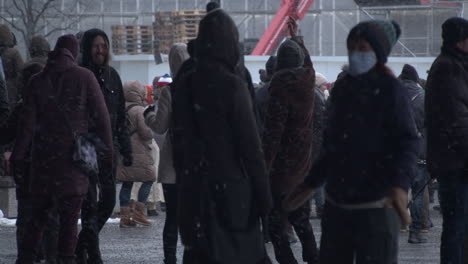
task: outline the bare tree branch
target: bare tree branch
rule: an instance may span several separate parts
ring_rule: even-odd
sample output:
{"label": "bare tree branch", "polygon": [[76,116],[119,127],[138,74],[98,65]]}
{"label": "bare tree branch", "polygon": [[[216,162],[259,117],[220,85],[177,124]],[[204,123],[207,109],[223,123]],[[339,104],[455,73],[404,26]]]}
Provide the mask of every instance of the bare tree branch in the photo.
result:
{"label": "bare tree branch", "polygon": [[42,17],[44,13],[48,8],[49,6],[54,0],[47,0],[44,4],[41,10],[36,16],[36,18],[35,18],[33,23],[36,24],[41,17]]}

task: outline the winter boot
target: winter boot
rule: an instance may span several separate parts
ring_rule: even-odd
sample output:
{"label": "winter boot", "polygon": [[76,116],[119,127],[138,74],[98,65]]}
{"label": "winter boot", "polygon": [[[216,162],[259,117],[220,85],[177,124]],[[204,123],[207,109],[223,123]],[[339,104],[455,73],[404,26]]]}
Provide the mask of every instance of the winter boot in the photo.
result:
{"label": "winter boot", "polygon": [[419,232],[410,232],[409,237],[408,243],[415,244],[420,244],[427,243],[428,241],[426,236],[425,233]]}
{"label": "winter boot", "polygon": [[130,207],[121,207],[120,216],[120,227],[122,228],[135,227],[136,225],[136,223],[132,220],[131,215],[131,211]]}
{"label": "winter boot", "polygon": [[133,217],[133,221],[140,225],[149,226],[153,224],[145,217],[145,204],[140,202],[136,202],[135,204],[135,208]]}

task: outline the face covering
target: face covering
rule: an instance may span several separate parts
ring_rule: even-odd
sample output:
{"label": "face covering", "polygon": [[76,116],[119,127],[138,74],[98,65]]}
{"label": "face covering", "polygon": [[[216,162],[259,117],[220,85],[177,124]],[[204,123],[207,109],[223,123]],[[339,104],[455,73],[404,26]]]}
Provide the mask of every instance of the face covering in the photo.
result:
{"label": "face covering", "polygon": [[368,72],[376,65],[377,61],[376,55],[373,51],[363,52],[357,51],[353,51],[349,56],[349,73],[353,76],[355,76],[363,74]]}

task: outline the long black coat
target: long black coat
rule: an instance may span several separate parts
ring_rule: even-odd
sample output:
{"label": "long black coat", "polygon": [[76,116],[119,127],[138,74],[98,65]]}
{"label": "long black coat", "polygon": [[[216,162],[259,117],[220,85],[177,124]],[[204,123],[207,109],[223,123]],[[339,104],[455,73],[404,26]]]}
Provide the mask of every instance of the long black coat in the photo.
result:
{"label": "long black coat", "polygon": [[[239,51],[237,50],[238,34],[234,23],[224,11],[218,9],[210,13],[202,20],[197,45],[197,61],[194,71],[175,84],[173,119],[173,134],[180,140],[174,141],[174,149],[184,149],[183,154],[174,156],[178,171],[179,201],[179,224],[183,243],[187,246],[198,248],[202,247],[199,233],[207,234],[208,240],[219,242],[214,247],[229,248],[228,252],[209,252],[214,257],[222,257],[225,263],[256,263],[264,256],[264,246],[259,226],[259,217],[267,214],[272,206],[269,181],[266,172],[259,134],[257,130],[252,101],[245,79],[240,77],[236,69],[239,59]],[[247,225],[235,230],[223,220],[246,218],[250,219]],[[247,187],[231,192],[236,184],[247,181]],[[223,212],[230,211],[235,207],[240,209],[227,217]],[[214,226],[218,226],[217,231],[213,231]],[[228,27],[220,30],[220,26]]]}
{"label": "long black coat", "polygon": [[428,139],[427,153],[428,165],[432,175],[436,176],[439,173],[457,169],[466,168],[468,160],[468,55],[460,53],[454,49],[442,48],[442,51],[433,64],[429,74],[426,86],[426,115]]}
{"label": "long black coat", "polygon": [[6,82],[1,72],[0,75],[0,125],[4,123],[7,119],[9,114],[9,108],[8,91],[6,86]]}

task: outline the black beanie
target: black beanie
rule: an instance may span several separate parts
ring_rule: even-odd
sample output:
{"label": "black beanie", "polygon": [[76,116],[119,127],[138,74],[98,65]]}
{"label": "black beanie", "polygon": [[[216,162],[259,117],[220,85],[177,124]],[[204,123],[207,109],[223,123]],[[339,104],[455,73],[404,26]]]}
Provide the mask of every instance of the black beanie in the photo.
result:
{"label": "black beanie", "polygon": [[215,9],[220,8],[220,5],[216,2],[209,2],[206,6],[206,11],[209,12]]}
{"label": "black beanie", "polygon": [[274,72],[277,65],[277,57],[275,56],[270,56],[270,57],[266,63],[265,68],[266,66],[266,72],[270,75],[272,75]]}
{"label": "black beanie", "polygon": [[284,41],[279,48],[277,56],[277,62],[276,71],[282,70],[284,69],[301,67],[303,65],[305,56],[301,47],[294,41],[289,39]]}
{"label": "black beanie", "polygon": [[351,41],[357,39],[362,38],[369,42],[373,49],[376,55],[378,61],[385,64],[387,61],[387,59],[390,54],[393,47],[396,43],[401,33],[401,29],[397,23],[393,21],[377,20],[368,21],[362,22],[357,25],[353,28],[349,34],[347,39],[348,47]]}
{"label": "black beanie", "polygon": [[420,79],[419,80],[419,76],[415,68],[412,66],[408,64],[405,64],[399,77],[399,79],[404,80],[408,80],[413,81],[419,83]]}
{"label": "black beanie", "polygon": [[457,42],[463,41],[468,38],[468,20],[458,17],[454,17],[445,21],[442,26],[442,30],[443,46],[448,47],[454,46]]}

